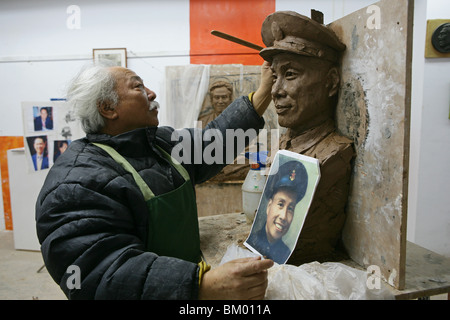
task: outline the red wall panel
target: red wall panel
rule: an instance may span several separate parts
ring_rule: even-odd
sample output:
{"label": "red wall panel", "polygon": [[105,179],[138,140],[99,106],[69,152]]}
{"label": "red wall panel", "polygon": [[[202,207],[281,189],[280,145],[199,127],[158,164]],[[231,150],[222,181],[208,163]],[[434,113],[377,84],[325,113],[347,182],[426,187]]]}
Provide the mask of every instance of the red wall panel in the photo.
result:
{"label": "red wall panel", "polygon": [[19,136],[0,136],[0,164],[1,172],[2,190],[3,202],[5,221],[5,230],[13,230],[12,212],[11,209],[10,196],[9,175],[8,171],[7,154],[7,150],[12,149],[24,147],[24,141],[23,137]]}
{"label": "red wall panel", "polygon": [[261,37],[261,29],[262,23],[267,16],[275,11],[275,0],[190,0],[190,44],[191,64],[231,64],[258,65],[262,64],[263,60],[259,55],[257,51],[214,36],[210,34],[211,30],[217,30],[256,44],[264,47]]}

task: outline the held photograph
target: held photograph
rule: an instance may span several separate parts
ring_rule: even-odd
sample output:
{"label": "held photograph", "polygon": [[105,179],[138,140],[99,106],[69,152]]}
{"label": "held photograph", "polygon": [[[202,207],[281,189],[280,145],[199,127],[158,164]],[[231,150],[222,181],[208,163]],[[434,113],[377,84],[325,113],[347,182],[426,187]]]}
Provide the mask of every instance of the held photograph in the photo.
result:
{"label": "held photograph", "polygon": [[306,217],[320,178],[319,160],[285,150],[280,150],[276,154],[270,170],[250,233],[244,245],[253,252],[281,264],[286,263],[295,247]]}

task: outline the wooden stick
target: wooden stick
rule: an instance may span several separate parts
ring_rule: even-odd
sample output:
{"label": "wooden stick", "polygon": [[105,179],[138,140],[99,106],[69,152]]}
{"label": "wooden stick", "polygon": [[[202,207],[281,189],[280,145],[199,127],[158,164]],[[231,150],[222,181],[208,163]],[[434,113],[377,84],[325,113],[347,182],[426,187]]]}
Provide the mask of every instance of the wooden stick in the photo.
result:
{"label": "wooden stick", "polygon": [[212,36],[213,35],[224,39],[241,45],[248,47],[255,50],[261,51],[264,48],[262,47],[244,40],[238,38],[219,31],[213,30],[211,32]]}

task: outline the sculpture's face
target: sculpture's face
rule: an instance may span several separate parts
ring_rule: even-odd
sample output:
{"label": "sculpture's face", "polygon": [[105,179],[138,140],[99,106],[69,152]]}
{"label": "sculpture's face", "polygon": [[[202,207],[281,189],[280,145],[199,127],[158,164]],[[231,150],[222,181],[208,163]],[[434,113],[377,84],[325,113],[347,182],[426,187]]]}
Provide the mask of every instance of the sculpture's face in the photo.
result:
{"label": "sculpture's face", "polygon": [[218,114],[219,114],[225,110],[232,101],[230,91],[225,87],[217,87],[212,91],[211,95],[211,99],[213,107],[217,115]]}
{"label": "sculpture's face", "polygon": [[274,83],[272,89],[272,96],[278,116],[279,125],[300,132],[316,126],[333,115],[333,110],[330,104],[330,98],[337,93],[335,81],[339,82],[338,70],[330,71],[337,68],[331,68],[330,63],[319,59],[287,53],[284,53],[274,56],[271,67],[274,75]]}
{"label": "sculpture's face", "polygon": [[442,29],[438,36],[439,44],[444,50],[444,51],[449,52],[450,50],[450,23],[447,23]]}

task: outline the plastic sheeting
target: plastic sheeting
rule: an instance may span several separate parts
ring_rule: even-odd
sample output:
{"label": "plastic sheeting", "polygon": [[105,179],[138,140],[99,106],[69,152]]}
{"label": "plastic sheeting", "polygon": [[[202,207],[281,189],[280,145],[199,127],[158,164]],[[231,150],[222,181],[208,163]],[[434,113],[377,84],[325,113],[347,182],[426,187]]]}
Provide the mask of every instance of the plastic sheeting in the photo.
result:
{"label": "plastic sheeting", "polygon": [[169,125],[177,129],[194,127],[201,109],[205,97],[208,91],[210,67],[209,65],[188,65],[186,66],[176,66],[166,67],[166,79],[169,79],[166,85],[167,120]]}
{"label": "plastic sheeting", "polygon": [[[341,263],[329,262],[324,263],[312,262],[297,267],[295,266],[286,264],[282,265],[275,264],[268,272],[268,287],[266,291],[265,299],[270,300],[368,300],[393,299],[394,297],[383,282],[379,279],[379,286],[375,286],[369,285],[373,282],[368,277],[372,275],[360,270],[345,265]],[[233,244],[229,246],[220,264],[239,258],[258,256],[248,250],[244,249]]]}

